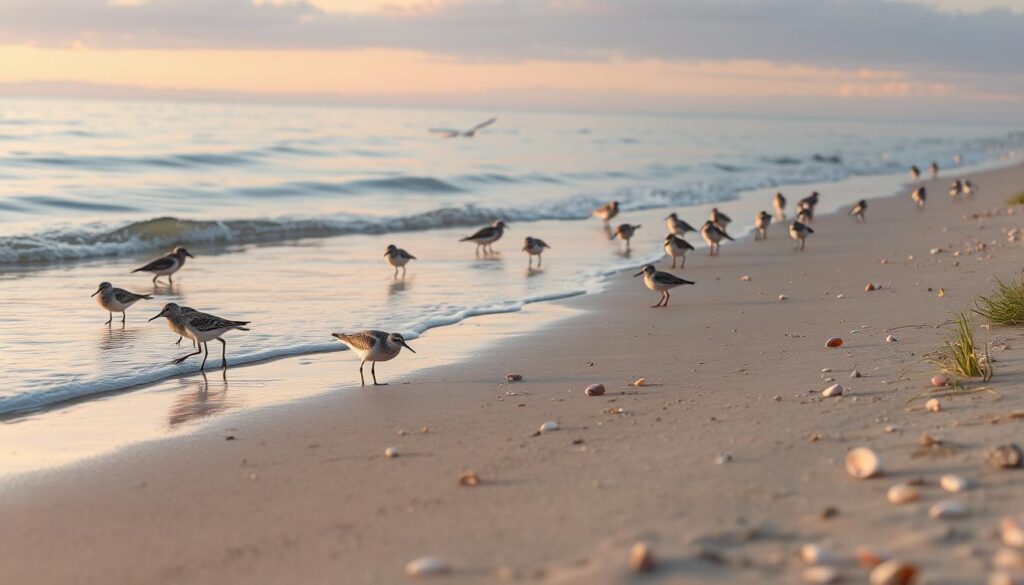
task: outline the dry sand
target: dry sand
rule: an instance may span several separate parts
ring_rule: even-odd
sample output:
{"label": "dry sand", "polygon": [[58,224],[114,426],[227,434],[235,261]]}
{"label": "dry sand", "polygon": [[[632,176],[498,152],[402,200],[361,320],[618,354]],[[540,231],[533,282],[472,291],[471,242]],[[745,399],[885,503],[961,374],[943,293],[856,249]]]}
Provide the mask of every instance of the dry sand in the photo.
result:
{"label": "dry sand", "polygon": [[[949,335],[951,312],[967,309],[974,295],[991,291],[994,277],[1013,278],[1024,261],[1024,243],[1008,243],[1002,228],[1021,226],[1021,215],[1005,215],[1004,198],[1024,190],[1024,167],[973,175],[983,192],[972,201],[953,205],[945,195],[948,178],[929,185],[929,208],[919,213],[905,195],[870,201],[865,225],[845,215],[819,217],[804,254],[795,253],[783,226],[774,225],[766,242],[725,243],[718,259],[693,253],[683,274],[698,284],[675,291],[668,309],[649,309],[658,297],[627,274],[617,276],[607,292],[564,302],[585,311],[541,331],[491,345],[467,362],[411,373],[408,384],[337,393],[253,412],[233,422],[230,433],[217,423],[186,437],[129,448],[92,462],[7,483],[0,504],[0,583],[400,583],[406,561],[428,554],[443,557],[453,570],[437,582],[617,583],[635,580],[625,564],[629,548],[638,539],[648,540],[661,563],[643,583],[792,583],[800,581],[799,547],[822,542],[848,560],[857,544],[876,544],[921,567],[921,583],[982,583],[990,571],[1001,516],[1024,512],[1024,471],[989,471],[982,460],[986,447],[1024,439],[1021,421],[1006,416],[1024,410],[1024,331],[1007,327],[978,332],[994,344],[996,396],[985,392],[942,399],[942,412],[926,412],[920,399],[937,368],[923,359]],[[937,485],[940,474],[952,472],[970,478],[974,487],[953,497],[968,507],[966,518],[943,521],[928,519],[928,507],[947,496]],[[841,464],[849,447],[868,445],[883,455],[887,471],[883,478],[851,480]],[[885,501],[891,484],[922,477],[921,501],[898,506]],[[839,566],[849,583],[867,583],[867,572],[845,559]],[[842,398],[821,398],[830,375],[847,388]],[[462,488],[456,481],[463,470],[475,469],[483,484]],[[598,381],[608,388],[604,397],[586,397],[582,389]],[[558,421],[559,431],[533,436],[544,421]],[[940,448],[921,447],[923,432],[943,440]],[[830,335],[846,340],[840,349],[824,348]],[[507,385],[504,374],[521,373],[526,380]],[[636,388],[627,385],[642,375],[653,385]],[[995,208],[1002,214],[976,219],[970,215]],[[392,445],[402,452],[396,459],[383,456]]]}

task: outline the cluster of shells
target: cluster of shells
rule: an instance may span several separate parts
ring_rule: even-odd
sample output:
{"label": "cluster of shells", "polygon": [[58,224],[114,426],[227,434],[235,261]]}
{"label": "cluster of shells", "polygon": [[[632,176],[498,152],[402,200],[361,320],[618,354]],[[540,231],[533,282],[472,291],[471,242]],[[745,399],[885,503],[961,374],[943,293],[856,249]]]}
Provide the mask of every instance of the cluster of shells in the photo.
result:
{"label": "cluster of shells", "polygon": [[1024,237],[1024,231],[1020,228],[1006,228],[1005,233],[1008,242],[1013,243],[1021,241],[1022,237]]}

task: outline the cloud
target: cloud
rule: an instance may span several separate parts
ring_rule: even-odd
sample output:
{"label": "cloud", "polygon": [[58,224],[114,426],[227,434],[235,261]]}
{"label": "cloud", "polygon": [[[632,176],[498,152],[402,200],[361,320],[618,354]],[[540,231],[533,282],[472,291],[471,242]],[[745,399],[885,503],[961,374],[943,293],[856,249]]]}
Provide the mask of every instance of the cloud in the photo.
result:
{"label": "cloud", "polygon": [[1024,52],[1024,15],[1003,8],[974,13],[951,13],[915,3],[887,0],[432,0],[419,7],[397,6],[383,11],[350,13],[325,11],[304,0],[147,0],[127,3],[104,0],[0,0],[0,43],[111,48],[283,50],[336,50],[367,48],[411,49],[467,60],[584,60],[635,59],[694,60],[753,59],[827,67],[990,72],[1020,76],[1019,58]]}

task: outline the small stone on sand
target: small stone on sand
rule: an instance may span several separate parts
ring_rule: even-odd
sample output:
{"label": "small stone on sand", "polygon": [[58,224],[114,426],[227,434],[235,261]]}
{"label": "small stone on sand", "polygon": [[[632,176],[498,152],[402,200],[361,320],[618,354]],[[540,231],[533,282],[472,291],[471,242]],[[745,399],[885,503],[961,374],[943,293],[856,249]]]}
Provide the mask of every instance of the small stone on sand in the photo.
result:
{"label": "small stone on sand", "polygon": [[1024,454],[1016,444],[1005,444],[986,451],[985,458],[989,465],[995,468],[999,469],[1020,468],[1024,458]]}
{"label": "small stone on sand", "polygon": [[405,573],[410,576],[430,576],[446,574],[450,571],[446,562],[438,557],[429,556],[421,557],[409,562],[405,568]]}
{"label": "small stone on sand", "polygon": [[650,572],[654,571],[657,565],[655,558],[648,544],[644,542],[637,542],[631,548],[629,552],[627,563],[630,569],[636,572]]}
{"label": "small stone on sand", "polygon": [[394,458],[400,456],[399,450],[395,447],[388,447],[385,451],[385,456],[389,458]]}

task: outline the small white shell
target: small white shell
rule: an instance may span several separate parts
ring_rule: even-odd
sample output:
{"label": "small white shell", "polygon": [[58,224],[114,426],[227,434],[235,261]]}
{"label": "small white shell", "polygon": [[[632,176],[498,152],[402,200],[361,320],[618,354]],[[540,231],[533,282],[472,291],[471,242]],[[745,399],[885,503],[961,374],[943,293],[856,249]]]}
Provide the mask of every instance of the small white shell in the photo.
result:
{"label": "small white shell", "polygon": [[929,516],[933,519],[949,519],[961,517],[967,514],[967,509],[963,504],[956,500],[951,499],[947,499],[938,502],[929,509]]}
{"label": "small white shell", "polygon": [[899,560],[892,559],[881,563],[872,570],[869,577],[869,581],[871,585],[908,585],[913,582],[918,569],[914,566]]}
{"label": "small white shell", "polygon": [[862,377],[862,374],[857,369],[853,369],[855,370],[852,370],[849,376],[850,378],[854,379]]}
{"label": "small white shell", "polygon": [[883,469],[883,464],[880,456],[872,449],[865,447],[858,447],[848,451],[845,461],[846,470],[852,476],[859,479],[865,479],[877,476],[881,474]]}
{"label": "small white shell", "polygon": [[887,492],[887,498],[890,503],[897,504],[903,504],[917,501],[920,497],[919,491],[914,487],[905,483],[901,483],[892,486]]}
{"label": "small white shell", "polygon": [[555,431],[559,429],[558,423],[554,421],[548,421],[544,423],[539,427],[539,432],[543,433]]}
{"label": "small white shell", "polygon": [[416,559],[408,563],[405,568],[405,573],[410,576],[429,576],[445,574],[450,570],[447,564],[442,558],[431,556],[424,556]]}
{"label": "small white shell", "polygon": [[886,342],[889,343],[894,343],[898,341],[897,338],[890,334],[886,338]]}
{"label": "small white shell", "polygon": [[778,300],[781,301],[785,301],[789,299],[789,297],[785,295],[781,294],[778,296]]}
{"label": "small white shell", "polygon": [[800,550],[800,556],[804,563],[811,566],[824,565],[830,565],[839,561],[838,556],[830,550],[819,544],[804,544]]}
{"label": "small white shell", "polygon": [[1000,533],[1002,542],[1007,546],[1017,548],[1024,548],[1024,523],[1020,517],[1004,517],[1000,523]]}
{"label": "small white shell", "polygon": [[828,387],[822,391],[822,396],[827,397],[840,396],[843,394],[844,390],[843,386],[839,384],[835,384]]}
{"label": "small white shell", "polygon": [[385,451],[385,456],[389,458],[394,458],[399,456],[400,454],[399,450],[395,447],[388,447]]}
{"label": "small white shell", "polygon": [[941,402],[936,398],[932,398],[925,403],[925,409],[929,412],[941,412],[942,408]]}
{"label": "small white shell", "polygon": [[646,380],[644,377],[640,377],[631,384],[631,385],[635,387],[646,386],[647,384]]}
{"label": "small white shell", "polygon": [[941,476],[940,481],[940,486],[946,491],[956,493],[965,491],[969,486],[969,481],[963,477],[951,474]]}
{"label": "small white shell", "polygon": [[802,573],[803,581],[811,585],[826,585],[839,582],[842,578],[841,573],[836,568],[827,566],[813,566],[805,569]]}

